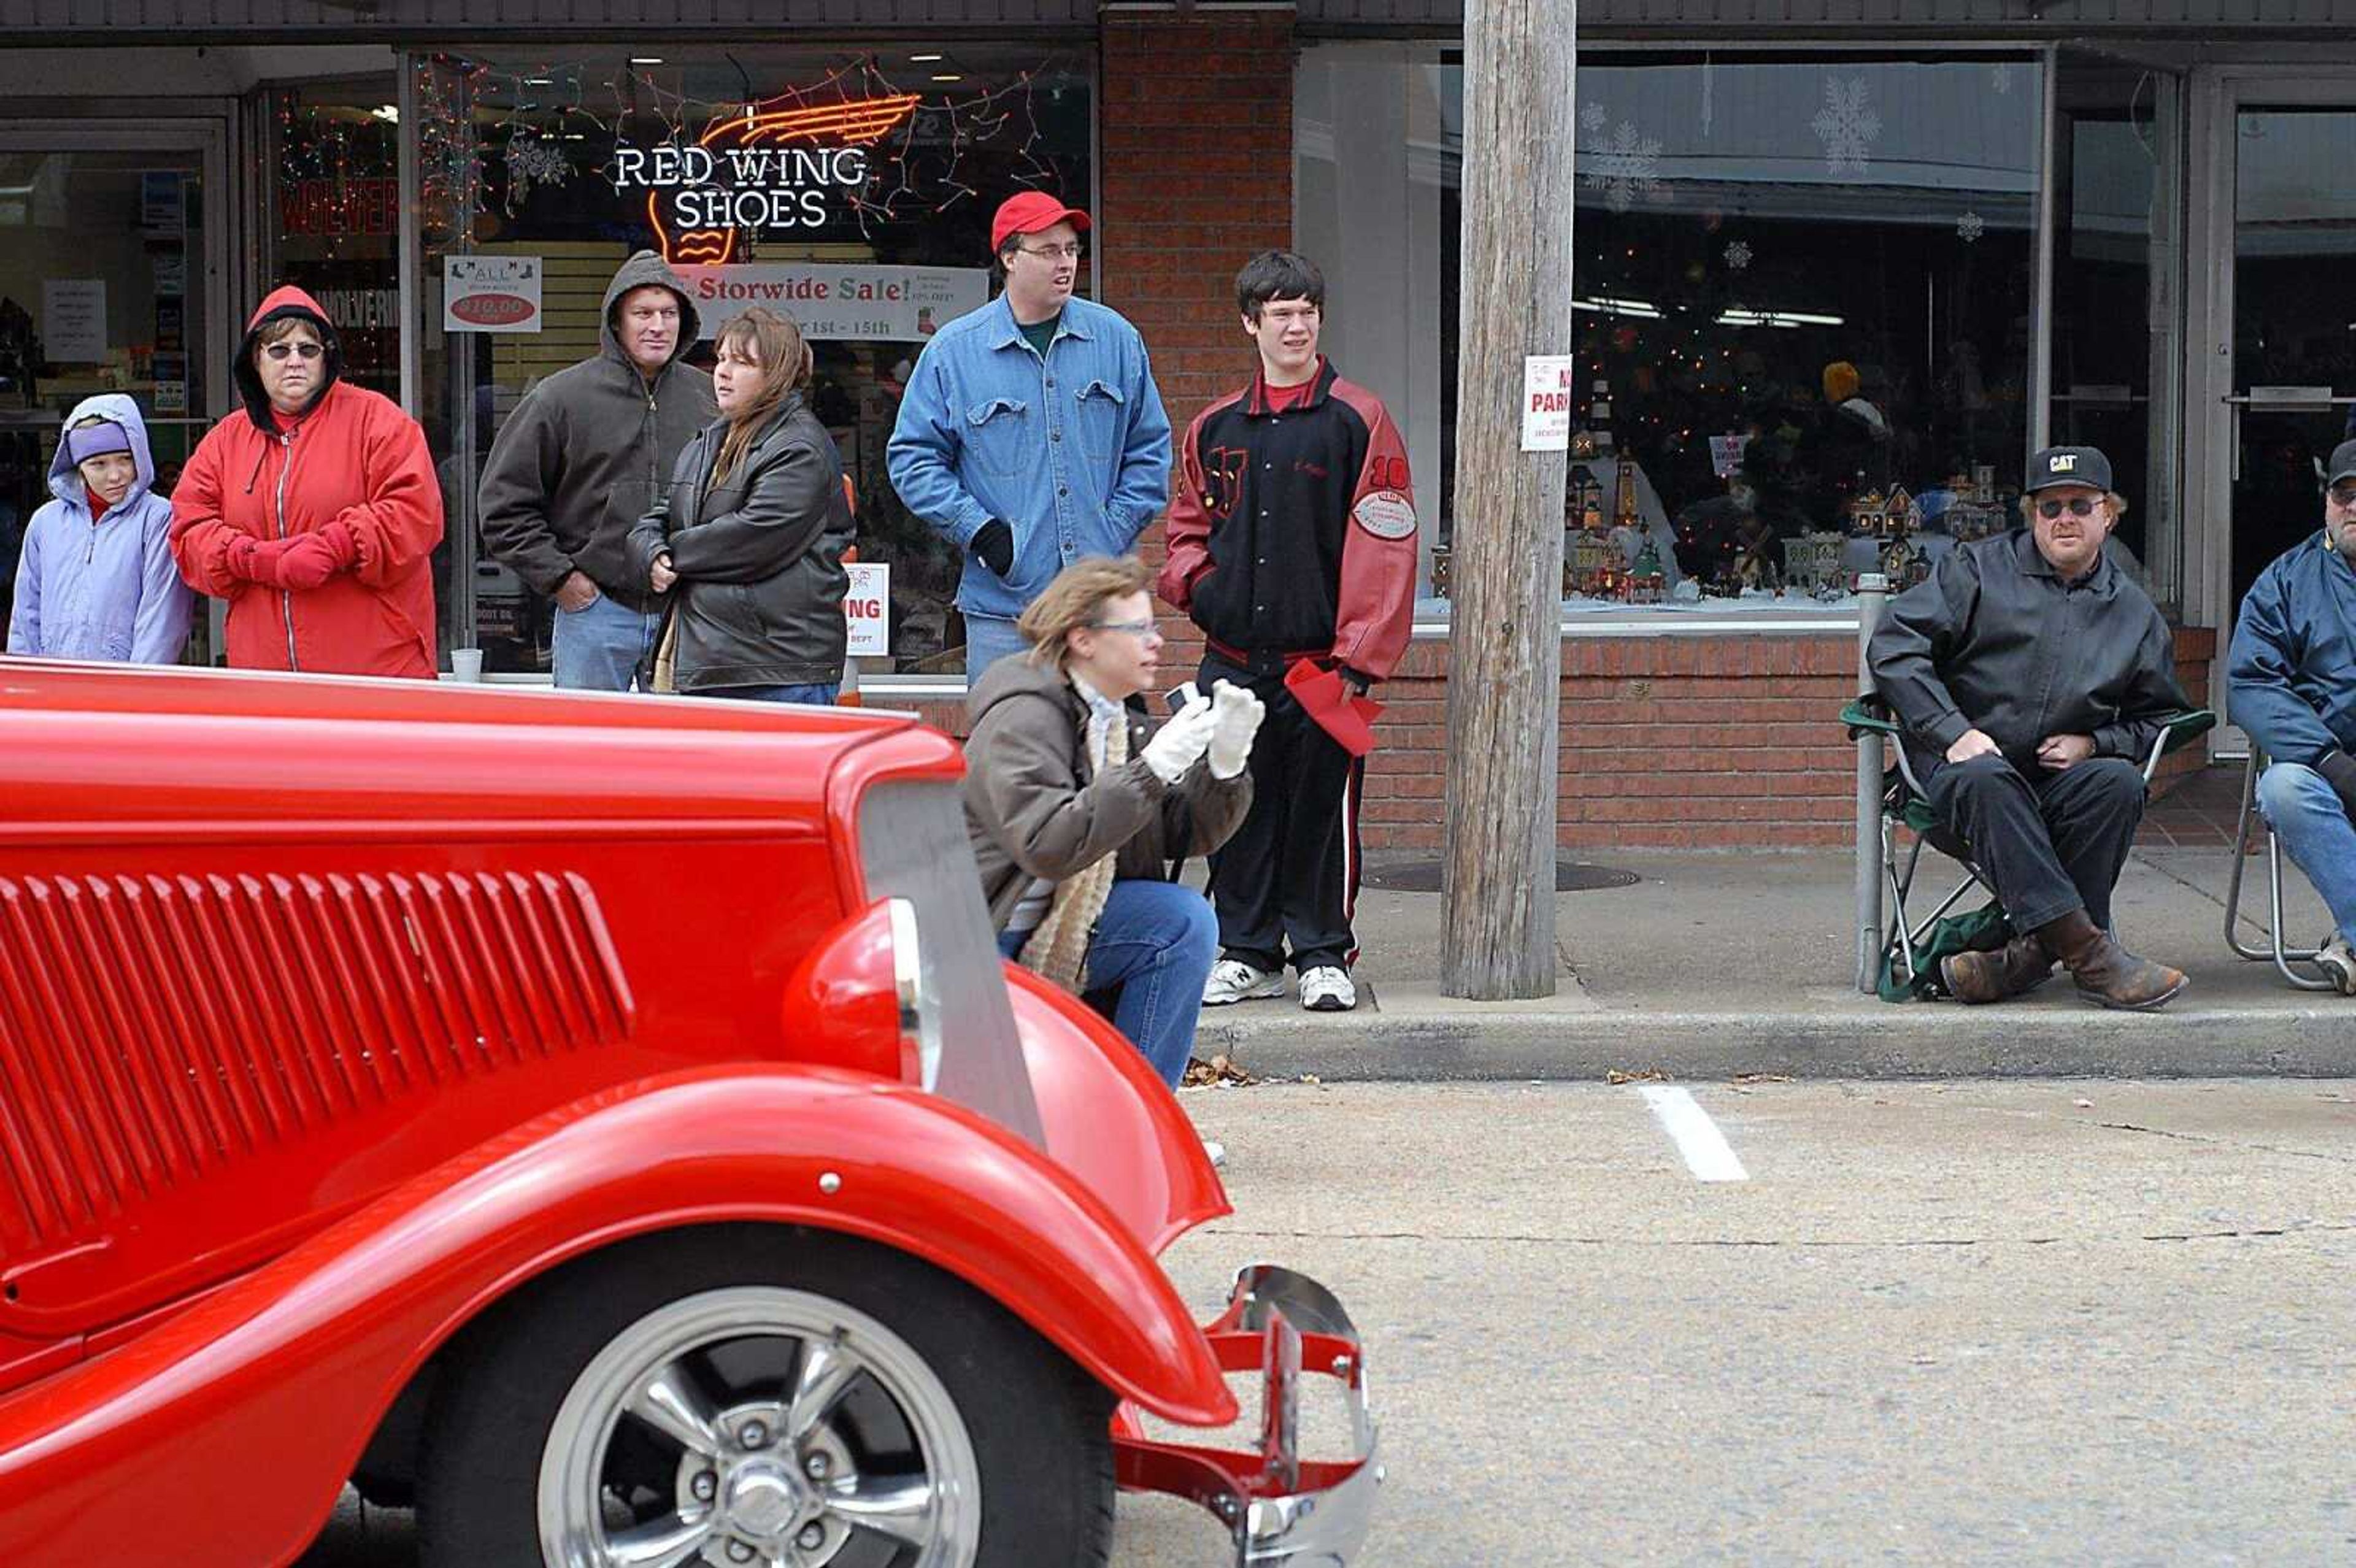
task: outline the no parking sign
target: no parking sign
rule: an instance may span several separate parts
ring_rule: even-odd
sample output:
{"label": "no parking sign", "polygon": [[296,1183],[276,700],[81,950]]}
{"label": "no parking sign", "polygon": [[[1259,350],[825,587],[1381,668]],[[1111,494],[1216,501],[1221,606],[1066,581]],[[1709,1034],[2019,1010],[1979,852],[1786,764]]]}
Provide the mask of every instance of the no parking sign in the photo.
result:
{"label": "no parking sign", "polygon": [[843,605],[849,634],[847,652],[851,656],[888,656],[890,653],[889,563],[851,562],[844,566],[850,581]]}

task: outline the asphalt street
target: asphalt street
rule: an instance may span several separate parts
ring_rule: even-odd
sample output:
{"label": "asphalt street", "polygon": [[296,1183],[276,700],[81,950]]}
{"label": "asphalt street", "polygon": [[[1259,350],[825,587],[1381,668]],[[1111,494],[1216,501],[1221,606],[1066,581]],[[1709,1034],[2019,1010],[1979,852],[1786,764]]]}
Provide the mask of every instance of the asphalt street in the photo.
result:
{"label": "asphalt street", "polygon": [[[1338,1291],[1365,1331],[1389,1477],[1367,1564],[1429,1567],[1640,1563],[2356,1563],[2356,1083],[2331,1081],[2013,1082],[1638,1084],[1277,1085],[1189,1092],[1188,1108],[1228,1147],[1235,1215],[1182,1241],[1167,1260],[1174,1279],[1209,1314],[1236,1264],[1267,1257],[1309,1270]],[[1183,1504],[1124,1497],[1116,1561],[1126,1568],[1205,1568],[1224,1562],[1219,1530]],[[407,1520],[345,1509],[305,1568],[398,1568],[409,1561]]]}

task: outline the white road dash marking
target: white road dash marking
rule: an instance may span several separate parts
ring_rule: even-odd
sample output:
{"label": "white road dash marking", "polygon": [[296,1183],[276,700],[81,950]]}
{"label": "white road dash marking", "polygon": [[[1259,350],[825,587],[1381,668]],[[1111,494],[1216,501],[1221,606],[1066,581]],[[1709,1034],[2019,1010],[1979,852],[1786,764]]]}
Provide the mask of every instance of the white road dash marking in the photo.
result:
{"label": "white road dash marking", "polygon": [[1682,1086],[1643,1085],[1642,1093],[1665,1132],[1669,1135],[1692,1174],[1704,1182],[1746,1181],[1748,1173],[1714,1122]]}

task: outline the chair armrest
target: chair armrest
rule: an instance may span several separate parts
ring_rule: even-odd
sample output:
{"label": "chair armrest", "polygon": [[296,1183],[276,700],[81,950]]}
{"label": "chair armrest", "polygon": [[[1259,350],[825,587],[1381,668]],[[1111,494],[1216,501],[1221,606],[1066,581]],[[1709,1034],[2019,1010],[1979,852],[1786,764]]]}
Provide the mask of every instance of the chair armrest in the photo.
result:
{"label": "chair armrest", "polygon": [[2142,769],[2144,779],[2148,783],[2161,759],[2189,744],[2214,728],[2218,721],[2215,712],[2203,709],[2184,710],[2165,716],[2160,720],[2161,730]]}
{"label": "chair armrest", "polygon": [[1902,728],[1878,696],[1862,696],[1849,702],[1841,711],[1840,719],[1853,741],[1869,733],[1898,739],[1902,733]]}

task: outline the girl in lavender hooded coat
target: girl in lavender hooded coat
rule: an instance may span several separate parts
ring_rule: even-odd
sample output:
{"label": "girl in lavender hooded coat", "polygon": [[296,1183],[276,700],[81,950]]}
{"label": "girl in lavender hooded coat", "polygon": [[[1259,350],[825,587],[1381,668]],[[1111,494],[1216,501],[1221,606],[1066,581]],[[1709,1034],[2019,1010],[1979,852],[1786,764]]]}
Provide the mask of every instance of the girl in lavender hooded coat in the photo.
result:
{"label": "girl in lavender hooded coat", "polygon": [[130,397],[106,393],[82,400],[69,416],[48,478],[54,499],[36,512],[25,533],[5,649],[12,655],[159,664],[177,662],[188,633],[194,596],[181,580],[168,545],[171,507],[151,491],[155,473],[144,421]]}

